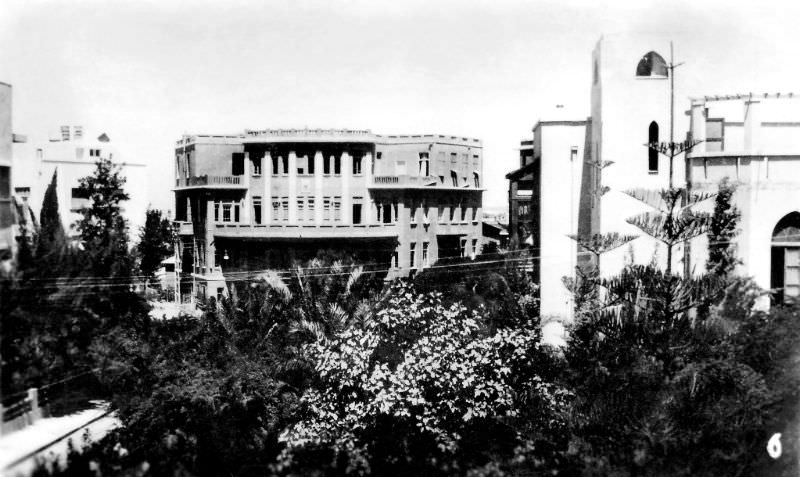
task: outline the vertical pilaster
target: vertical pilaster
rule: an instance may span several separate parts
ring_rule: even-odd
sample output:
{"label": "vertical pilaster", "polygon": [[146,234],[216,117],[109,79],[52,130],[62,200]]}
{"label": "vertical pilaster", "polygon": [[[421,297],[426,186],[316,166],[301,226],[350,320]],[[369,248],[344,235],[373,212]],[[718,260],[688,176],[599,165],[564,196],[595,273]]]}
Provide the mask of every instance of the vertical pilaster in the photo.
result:
{"label": "vertical pilaster", "polygon": [[205,268],[205,274],[209,274],[213,271],[213,267],[221,265],[214,263],[215,249],[214,234],[216,226],[214,219],[214,202],[213,198],[210,194],[206,194],[205,200],[206,204],[206,232],[202,242],[203,248],[205,253],[201,257],[203,262],[198,264],[201,268]]}
{"label": "vertical pilaster", "polygon": [[350,185],[352,173],[352,156],[344,150],[341,155],[341,209],[341,224],[352,224],[352,199],[350,189]]}
{"label": "vertical pilaster", "polygon": [[295,151],[290,151],[288,158],[288,178],[289,212],[288,220],[290,224],[296,224],[297,222],[297,164],[297,157]]}
{"label": "vertical pilaster", "polygon": [[760,102],[756,100],[750,100],[745,102],[744,129],[744,149],[751,153],[755,153],[761,150],[760,137],[761,122],[760,113]]}
{"label": "vertical pilaster", "polygon": [[240,223],[252,225],[250,211],[252,207],[252,194],[250,190],[251,180],[251,163],[249,157],[249,152],[244,152],[244,174],[243,183],[245,188],[240,214]]}
{"label": "vertical pilaster", "polygon": [[691,139],[695,141],[701,141],[700,143],[694,146],[691,150],[687,152],[687,156],[690,157],[695,154],[702,154],[706,152],[706,145],[705,141],[707,136],[706,131],[705,103],[701,102],[693,102],[691,106],[690,125]]}
{"label": "vertical pilaster", "polygon": [[314,195],[315,201],[314,220],[315,224],[322,224],[323,220],[323,155],[321,151],[316,151],[313,158],[314,164]]}
{"label": "vertical pilaster", "polygon": [[268,225],[273,221],[272,210],[271,178],[274,172],[272,169],[272,160],[270,151],[267,150],[262,161],[262,178],[264,185],[262,203],[262,223]]}

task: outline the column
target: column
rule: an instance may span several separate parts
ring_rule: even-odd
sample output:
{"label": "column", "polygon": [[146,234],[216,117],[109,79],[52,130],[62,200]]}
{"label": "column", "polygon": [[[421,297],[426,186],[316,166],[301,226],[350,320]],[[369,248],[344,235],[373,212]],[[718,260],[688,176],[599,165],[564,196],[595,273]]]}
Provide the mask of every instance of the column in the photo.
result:
{"label": "column", "polygon": [[251,178],[251,164],[249,156],[249,152],[244,152],[244,174],[243,183],[246,187],[242,201],[242,209],[240,212],[240,223],[252,225],[250,212],[252,207],[251,199],[253,194],[250,192]]}
{"label": "column", "polygon": [[271,178],[273,173],[272,166],[272,160],[270,151],[267,150],[262,161],[262,179],[264,183],[262,203],[262,224],[269,225],[272,221],[272,209]]}
{"label": "column", "polygon": [[290,151],[288,158],[288,187],[289,213],[288,220],[290,224],[297,224],[297,209],[296,205],[297,199],[297,157],[295,151]]}
{"label": "column", "polygon": [[365,195],[363,199],[362,214],[362,222],[368,225],[374,223],[374,216],[371,212],[371,204],[372,196],[371,198],[370,188],[373,182],[373,175],[372,171],[373,163],[373,156],[371,151],[363,155],[362,164],[362,170],[364,178],[364,183]]}
{"label": "column", "polygon": [[706,152],[706,146],[705,142],[706,138],[706,128],[705,107],[705,103],[699,101],[697,102],[693,102],[691,106],[690,126],[691,136],[693,140],[703,141],[697,145],[688,153],[690,156],[694,154],[701,154]]}
{"label": "column", "polygon": [[323,220],[323,155],[321,151],[316,151],[313,158],[314,164],[314,195],[315,201],[314,220],[315,224],[322,224]]}
{"label": "column", "polygon": [[749,100],[745,102],[744,129],[744,149],[751,153],[755,153],[761,150],[760,137],[761,120],[760,115],[760,102],[757,100]]}
{"label": "column", "polygon": [[352,199],[350,189],[350,184],[352,173],[352,156],[345,151],[341,155],[341,220],[341,224],[352,224]]}
{"label": "column", "polygon": [[[203,262],[197,264],[202,268],[205,267],[206,271],[204,274],[210,274],[212,270],[212,263],[215,267],[221,264],[214,264],[215,248],[213,239],[216,226],[214,219],[214,203],[213,198],[210,194],[206,194],[206,232],[204,237],[202,237],[202,243],[205,250],[205,255],[201,257]],[[220,209],[220,215],[223,213]]]}

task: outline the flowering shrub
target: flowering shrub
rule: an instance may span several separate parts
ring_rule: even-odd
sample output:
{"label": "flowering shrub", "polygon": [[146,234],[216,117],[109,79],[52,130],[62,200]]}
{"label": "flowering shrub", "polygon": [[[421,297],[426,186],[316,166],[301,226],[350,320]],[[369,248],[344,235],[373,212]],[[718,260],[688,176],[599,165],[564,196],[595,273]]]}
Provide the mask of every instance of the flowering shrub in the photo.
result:
{"label": "flowering shrub", "polygon": [[[454,472],[466,462],[479,466],[488,462],[491,446],[500,441],[511,442],[504,450],[510,453],[519,439],[511,425],[523,404],[527,415],[531,412],[530,406],[538,407],[544,425],[559,425],[553,419],[565,393],[545,382],[535,371],[540,351],[538,328],[533,326],[514,329],[501,328],[492,333],[487,332],[479,314],[456,304],[446,307],[438,293],[419,295],[408,285],[399,285],[362,326],[348,328],[328,341],[308,345],[306,351],[317,367],[319,384],[304,394],[305,418],[285,431],[280,438],[288,446],[279,459],[278,470],[296,469],[303,459],[298,455],[313,449],[326,449],[333,465],[354,473],[383,473],[379,467],[384,466],[393,470],[429,467]],[[471,446],[478,450],[465,458],[464,453]]]}

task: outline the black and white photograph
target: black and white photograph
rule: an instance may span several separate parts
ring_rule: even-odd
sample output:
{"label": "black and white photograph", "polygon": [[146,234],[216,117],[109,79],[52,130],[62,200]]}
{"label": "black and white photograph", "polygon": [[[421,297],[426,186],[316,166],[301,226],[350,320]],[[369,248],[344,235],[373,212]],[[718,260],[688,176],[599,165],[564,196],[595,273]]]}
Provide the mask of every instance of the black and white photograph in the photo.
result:
{"label": "black and white photograph", "polygon": [[791,1],[377,0],[6,0],[0,3],[0,477],[323,477],[332,476],[599,477],[800,477],[800,3]]}

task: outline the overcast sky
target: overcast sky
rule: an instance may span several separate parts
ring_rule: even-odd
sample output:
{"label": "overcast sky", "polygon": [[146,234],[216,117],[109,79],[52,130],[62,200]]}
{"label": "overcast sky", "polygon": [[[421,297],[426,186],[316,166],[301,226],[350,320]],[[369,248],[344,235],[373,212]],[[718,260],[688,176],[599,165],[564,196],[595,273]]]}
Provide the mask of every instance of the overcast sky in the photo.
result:
{"label": "overcast sky", "polygon": [[666,2],[528,1],[222,1],[3,1],[0,13],[0,80],[14,86],[14,130],[38,141],[60,124],[82,124],[88,131],[107,132],[125,158],[150,165],[149,200],[155,208],[171,208],[174,142],[182,133],[237,133],[246,128],[334,127],[371,129],[375,133],[437,133],[476,137],[484,141],[487,208],[505,208],[507,184],[503,176],[518,163],[516,148],[537,120],[550,118],[559,103],[578,120],[589,115],[591,51],[602,34],[630,31],[666,34],[675,40],[676,61],[686,61],[676,77],[679,109],[687,106],[686,95],[761,91],[800,92],[798,61],[800,2],[671,1]]}

